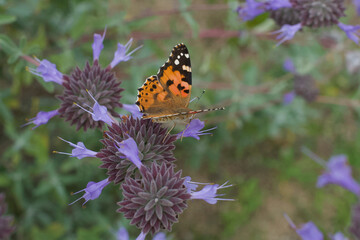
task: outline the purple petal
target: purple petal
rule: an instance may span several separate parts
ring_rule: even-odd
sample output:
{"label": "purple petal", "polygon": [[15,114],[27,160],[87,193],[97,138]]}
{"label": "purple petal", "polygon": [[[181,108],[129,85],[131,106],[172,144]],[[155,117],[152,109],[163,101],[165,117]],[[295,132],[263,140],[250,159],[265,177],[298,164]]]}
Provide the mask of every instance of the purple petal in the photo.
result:
{"label": "purple petal", "polygon": [[98,102],[96,102],[93,107],[93,112],[92,117],[94,121],[102,121],[106,123],[111,126],[113,121],[109,115],[105,106],[101,106]]}
{"label": "purple petal", "polygon": [[127,139],[118,144],[117,148],[119,152],[126,156],[126,158],[132,162],[134,164],[139,168],[139,170],[142,165],[141,161],[138,154],[138,148],[136,143],[133,138],[132,139],[131,137]]}
{"label": "purple petal", "polygon": [[197,189],[198,185],[192,182],[191,183],[191,178],[190,176],[186,176],[185,179],[184,184],[186,188],[188,193],[190,194]]}
{"label": "purple petal", "polygon": [[129,240],[129,235],[126,229],[127,228],[121,227],[120,228],[116,233],[116,240]]}
{"label": "purple petal", "polygon": [[303,239],[301,240],[322,240],[324,239],[323,235],[316,226],[313,222],[307,222],[309,223],[305,223],[301,228],[296,230],[297,234]]}
{"label": "purple petal", "polygon": [[283,95],[283,105],[289,105],[294,100],[296,95],[294,91],[290,91],[292,92],[289,92]]}
{"label": "purple petal", "polygon": [[200,137],[198,136],[212,134],[208,131],[210,131],[217,128],[216,127],[209,129],[208,129],[201,131],[201,129],[203,129],[205,125],[204,121],[200,121],[199,119],[193,119],[185,128],[183,131],[177,134],[177,139],[179,139],[183,137],[192,137],[198,140],[200,140]]}
{"label": "purple petal", "polygon": [[288,58],[284,61],[283,66],[284,70],[288,71],[289,72],[294,74],[296,73],[296,69],[293,62],[290,58]]}
{"label": "purple petal", "polygon": [[96,157],[97,152],[95,152],[86,148],[84,144],[82,142],[78,142],[76,146],[77,147],[72,150],[72,156],[77,158],[80,159],[87,157]]}
{"label": "purple petal", "polygon": [[35,75],[42,77],[45,82],[54,82],[59,84],[62,85],[63,81],[62,76],[63,78],[63,74],[57,70],[56,65],[45,59],[44,58],[41,62],[39,59],[35,59],[39,62],[39,65],[36,69],[30,68],[29,69],[30,72]]}
{"label": "purple petal", "polygon": [[135,49],[129,53],[127,55],[127,52],[130,48],[133,40],[132,38],[124,45],[118,43],[118,47],[115,53],[114,52],[114,57],[110,65],[113,69],[118,63],[127,61],[131,59],[132,58],[131,55],[133,53],[137,50],[143,46],[140,46]]}
{"label": "purple petal", "polygon": [[226,185],[226,183],[220,186],[217,184],[213,184],[204,186],[203,189],[197,192],[192,192],[191,195],[191,199],[201,199],[209,203],[210,204],[216,204],[218,200],[234,201],[232,200],[234,199],[229,199],[217,198],[218,196],[222,196],[222,194],[217,194],[217,190],[224,188],[230,187],[233,185]]}
{"label": "purple petal", "polygon": [[266,3],[267,9],[270,10],[277,10],[281,8],[291,8],[292,6],[292,5],[289,0],[268,0]]}
{"label": "purple petal", "polygon": [[59,114],[58,110],[52,110],[54,111],[47,112],[41,111],[33,118],[29,120],[30,121],[22,126],[25,126],[31,124],[35,124],[36,126],[31,129],[34,129],[41,125],[45,124],[53,117]]}
{"label": "purple petal", "polygon": [[88,183],[86,188],[74,193],[75,194],[85,191],[85,194],[80,198],[76,200],[72,203],[70,205],[76,202],[82,198],[86,199],[84,200],[86,201],[82,204],[84,205],[87,201],[97,199],[100,195],[104,187],[106,187],[110,182],[107,180],[109,179],[105,179],[101,181],[96,183],[97,182],[92,182],[92,181]]}
{"label": "purple petal", "polygon": [[134,104],[121,104],[123,105],[123,109],[124,109],[129,112],[131,113],[134,118],[140,118],[142,117],[142,113],[139,110],[138,106]]}
{"label": "purple petal", "polygon": [[349,165],[347,163],[347,159],[345,155],[338,155],[330,158],[327,165],[327,169],[325,173],[320,176],[319,177],[317,183],[317,187],[322,187],[328,184],[335,184],[340,186],[350,191],[359,196],[360,196],[360,187],[359,183],[354,180],[351,173],[351,169]]}
{"label": "purple petal", "polygon": [[334,240],[348,240],[348,238],[344,236],[341,232],[337,232],[335,235],[331,236],[331,239]]}
{"label": "purple petal", "polygon": [[158,232],[160,233],[155,234],[152,240],[166,240],[166,234],[162,232]]}
{"label": "purple petal", "polygon": [[253,19],[257,16],[265,12],[265,3],[261,2],[258,2],[254,0],[246,0],[246,4],[242,7],[238,7],[237,10],[236,10],[240,18],[244,21],[248,21]]}
{"label": "purple petal", "polygon": [[339,21],[338,25],[346,34],[348,38],[355,42],[357,44],[359,44],[360,29],[360,25],[353,26],[351,25],[347,25],[340,22]]}
{"label": "purple petal", "polygon": [[94,34],[94,41],[92,45],[93,53],[93,59],[94,61],[99,59],[100,54],[103,48],[104,48],[103,41],[105,37],[106,31],[106,26],[104,32],[102,36],[99,34]]}
{"label": "purple petal", "polygon": [[276,45],[278,46],[284,42],[293,38],[297,31],[299,31],[302,27],[301,23],[294,25],[289,25],[287,24],[283,25],[281,29],[273,32],[273,34],[279,34],[277,37],[277,39],[280,39],[279,43]]}
{"label": "purple petal", "polygon": [[353,4],[354,4],[358,15],[360,16],[360,0],[353,0]]}

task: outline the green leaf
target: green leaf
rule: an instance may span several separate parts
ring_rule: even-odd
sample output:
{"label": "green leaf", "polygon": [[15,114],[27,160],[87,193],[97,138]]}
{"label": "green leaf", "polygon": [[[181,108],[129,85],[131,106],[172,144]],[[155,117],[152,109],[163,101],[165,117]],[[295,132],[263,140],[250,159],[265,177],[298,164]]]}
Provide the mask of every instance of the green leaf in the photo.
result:
{"label": "green leaf", "polygon": [[16,21],[17,17],[16,19],[16,16],[3,14],[0,14],[0,25],[8,24]]}

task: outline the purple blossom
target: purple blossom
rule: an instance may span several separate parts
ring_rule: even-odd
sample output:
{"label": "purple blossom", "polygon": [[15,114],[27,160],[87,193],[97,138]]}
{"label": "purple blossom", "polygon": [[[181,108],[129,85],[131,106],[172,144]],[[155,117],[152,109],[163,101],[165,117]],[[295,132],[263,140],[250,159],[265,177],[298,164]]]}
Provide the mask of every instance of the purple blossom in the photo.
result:
{"label": "purple blossom", "polygon": [[145,238],[147,234],[146,234],[142,232],[141,232],[137,238],[135,239],[138,240],[145,240]]}
{"label": "purple blossom", "polygon": [[132,54],[140,48],[143,46],[140,46],[134,49],[134,50],[127,54],[127,53],[130,48],[133,41],[132,37],[125,45],[118,43],[118,47],[115,53],[114,52],[114,57],[111,63],[110,64],[111,68],[113,68],[119,63],[123,61],[125,61],[124,62],[129,60],[132,58],[131,55]]}
{"label": "purple blossom", "polygon": [[184,137],[192,137],[198,140],[200,140],[200,137],[198,136],[211,134],[209,131],[216,129],[217,127],[212,128],[201,131],[201,129],[203,129],[205,125],[204,121],[202,121],[198,119],[193,119],[185,128],[183,131],[177,134],[177,139]]}
{"label": "purple blossom", "polygon": [[341,232],[337,232],[335,235],[331,236],[331,239],[334,240],[348,240],[348,238],[344,236]]}
{"label": "purple blossom", "polygon": [[197,192],[191,192],[191,199],[201,199],[209,203],[210,204],[216,204],[218,200],[233,201],[233,199],[229,199],[219,198],[217,197],[225,195],[223,194],[217,194],[217,190],[230,187],[233,185],[227,185],[226,186],[227,182],[220,186],[217,184],[212,184],[204,186],[203,189]]}
{"label": "purple blossom", "polygon": [[129,235],[127,230],[125,229],[127,228],[121,227],[120,227],[118,231],[116,233],[116,240],[129,240]]}
{"label": "purple blossom", "polygon": [[86,204],[89,200],[93,200],[98,198],[100,195],[104,187],[106,187],[110,182],[107,180],[109,179],[105,179],[101,181],[96,183],[97,182],[92,182],[92,181],[88,183],[86,188],[79,191],[73,194],[74,195],[79,193],[85,191],[85,194],[80,198],[69,204],[70,205],[71,205],[83,198],[85,199],[85,201],[82,205]]}
{"label": "purple blossom", "polygon": [[75,158],[81,159],[87,157],[96,157],[97,152],[87,149],[83,143],[84,142],[78,142],[75,146],[75,144],[63,139],[64,138],[59,137],[59,139],[71,145],[71,146],[75,148],[73,149],[71,154],[67,153],[54,151],[56,153],[58,153],[68,155],[72,157],[77,157]]}
{"label": "purple blossom", "polygon": [[291,228],[293,228],[296,232],[302,239],[303,240],[322,240],[324,239],[323,235],[316,226],[312,221],[311,223],[311,221],[304,224],[303,224],[301,228],[297,228],[296,226],[289,217],[285,214],[284,215],[284,216],[288,222]]}
{"label": "purple blossom", "polygon": [[294,74],[296,73],[296,69],[294,64],[292,60],[289,58],[288,58],[284,61],[283,66],[284,70],[288,71],[289,72]]}
{"label": "purple blossom", "polygon": [[92,45],[93,53],[93,59],[94,61],[99,59],[100,54],[103,48],[104,48],[103,41],[105,37],[106,33],[106,26],[103,35],[98,34],[94,34],[94,41]]}
{"label": "purple blossom", "polygon": [[191,182],[191,178],[190,176],[186,176],[185,179],[184,184],[187,190],[187,192],[191,194],[191,193],[197,189],[198,186],[199,185],[194,182]]}
{"label": "purple blossom", "polygon": [[53,117],[59,114],[58,110],[54,110],[49,112],[40,111],[36,116],[36,117],[29,119],[29,122],[21,126],[25,126],[30,124],[34,124],[37,125],[32,128],[33,130],[41,125],[45,124]]}
{"label": "purple blossom", "polygon": [[129,112],[131,113],[134,118],[140,118],[142,117],[142,113],[139,110],[138,106],[134,104],[121,104],[123,105],[123,109],[124,109]]}
{"label": "purple blossom", "polygon": [[284,94],[283,97],[283,105],[288,105],[292,103],[295,98],[296,94],[295,95],[295,91],[291,91],[289,92]]}
{"label": "purple blossom", "polygon": [[142,165],[141,161],[138,154],[138,148],[136,143],[133,138],[129,138],[119,143],[118,142],[118,146],[116,146],[119,152],[125,155],[127,159],[131,161],[132,163],[136,165],[136,167],[140,169],[140,168]]}
{"label": "purple blossom", "polygon": [[294,25],[289,25],[287,24],[283,25],[281,29],[273,32],[273,34],[279,34],[277,37],[278,40],[281,39],[277,45],[278,46],[284,42],[293,38],[297,31],[299,31],[302,27],[301,23]]}
{"label": "purple blossom", "polygon": [[344,155],[338,155],[330,158],[327,164],[327,168],[325,172],[319,177],[317,183],[317,187],[322,187],[328,184],[335,184],[340,186],[350,191],[360,197],[360,187],[359,183],[354,180],[351,173],[351,169],[347,162],[347,157]]}
{"label": "purple blossom", "polygon": [[266,3],[267,9],[270,10],[277,10],[281,8],[291,8],[292,6],[292,5],[289,0],[268,0]]}
{"label": "purple blossom", "polygon": [[36,58],[36,61],[39,62],[39,66],[36,69],[30,68],[27,69],[33,74],[42,77],[45,82],[54,82],[59,84],[62,85],[63,81],[62,76],[63,78],[63,74],[57,70],[56,65],[45,59],[44,58],[41,62],[40,60]]}
{"label": "purple blossom", "polygon": [[97,101],[87,89],[87,91],[88,93],[95,103],[92,108],[92,112],[75,103],[77,106],[91,115],[94,121],[102,121],[111,126],[114,121],[110,116],[108,112],[106,107],[99,104]]}
{"label": "purple blossom", "polygon": [[360,30],[360,25],[353,26],[351,25],[347,25],[340,22],[339,21],[338,25],[346,34],[348,38],[355,42],[357,44],[359,44]]}
{"label": "purple blossom", "polygon": [[162,232],[158,232],[160,233],[155,234],[152,240],[166,240],[166,234]]}
{"label": "purple blossom", "polygon": [[257,16],[265,12],[266,8],[265,7],[265,3],[261,2],[258,2],[254,0],[246,0],[246,4],[242,7],[238,7],[237,10],[236,10],[240,18],[242,18],[243,21],[248,21],[253,19]]}

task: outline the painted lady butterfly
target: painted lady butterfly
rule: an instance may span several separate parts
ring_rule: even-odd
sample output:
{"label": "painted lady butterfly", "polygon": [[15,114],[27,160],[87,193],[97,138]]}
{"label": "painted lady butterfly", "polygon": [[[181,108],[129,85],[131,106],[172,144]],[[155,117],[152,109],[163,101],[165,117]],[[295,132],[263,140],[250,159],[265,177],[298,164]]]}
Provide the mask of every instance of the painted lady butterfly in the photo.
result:
{"label": "painted lady butterfly", "polygon": [[187,47],[182,43],[175,46],[172,51],[169,58],[163,66],[159,70],[157,74],[147,78],[145,82],[138,90],[136,105],[143,114],[143,118],[150,118],[154,121],[159,122],[166,122],[170,120],[180,119],[182,120],[191,118],[198,113],[217,110],[223,110],[224,108],[218,108],[198,110],[192,110],[188,108],[190,100],[192,83],[190,56]]}

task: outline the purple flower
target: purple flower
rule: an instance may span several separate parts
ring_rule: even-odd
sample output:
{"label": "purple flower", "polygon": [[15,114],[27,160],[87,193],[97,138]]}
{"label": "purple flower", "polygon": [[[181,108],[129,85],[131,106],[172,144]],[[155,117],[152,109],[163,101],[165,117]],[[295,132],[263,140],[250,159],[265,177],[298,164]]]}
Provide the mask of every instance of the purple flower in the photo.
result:
{"label": "purple flower", "polygon": [[36,69],[30,68],[27,69],[33,74],[42,77],[45,82],[54,82],[59,84],[62,85],[63,81],[63,74],[56,69],[56,65],[45,59],[44,58],[41,62],[40,60],[36,58],[36,61],[39,62],[39,66]]}
{"label": "purple flower", "polygon": [[294,64],[292,60],[289,58],[288,58],[284,61],[283,66],[284,70],[288,71],[289,72],[294,74],[296,73],[296,69]]}
{"label": "purple flower", "polygon": [[94,41],[92,45],[93,53],[93,59],[94,61],[99,59],[100,54],[103,48],[104,48],[103,41],[105,37],[106,31],[106,26],[104,32],[102,36],[99,34],[94,34]]}
{"label": "purple flower", "polygon": [[126,156],[126,158],[136,165],[136,167],[140,169],[140,168],[142,165],[141,161],[138,154],[139,154],[138,148],[136,143],[133,138],[129,138],[117,144],[119,146],[116,146],[118,151]]}
{"label": "purple flower", "polygon": [[131,55],[132,54],[140,48],[143,46],[140,46],[135,49],[129,53],[127,55],[126,53],[130,48],[133,40],[132,38],[124,45],[118,43],[118,47],[114,55],[114,57],[111,63],[110,64],[111,68],[113,68],[120,62],[124,61],[124,62],[129,60],[132,58]]}
{"label": "purple flower", "polygon": [[337,232],[335,235],[331,236],[331,239],[334,240],[348,240],[348,238],[344,236],[341,232]]}
{"label": "purple flower", "polygon": [[338,25],[346,34],[348,38],[355,42],[357,44],[359,44],[360,29],[360,25],[353,26],[351,25],[347,25],[340,22],[339,21]]}
{"label": "purple flower", "polygon": [[158,232],[160,233],[155,234],[152,240],[166,240],[166,234],[162,232]]}
{"label": "purple flower", "polygon": [[236,10],[240,18],[242,18],[243,21],[248,21],[253,19],[257,16],[265,12],[265,3],[261,2],[258,2],[254,0],[246,0],[246,3],[244,7],[238,7],[237,10]]}
{"label": "purple flower", "polygon": [[81,192],[85,191],[85,194],[80,198],[69,204],[70,205],[74,204],[76,202],[82,198],[86,199],[85,200],[85,201],[82,205],[86,204],[89,200],[93,200],[98,198],[100,195],[104,187],[106,187],[110,182],[107,180],[109,179],[105,179],[101,181],[96,183],[97,182],[92,182],[92,181],[88,183],[86,188],[75,193],[73,195],[77,194]]}
{"label": "purple flower", "polygon": [[145,240],[145,238],[147,234],[142,232],[141,232],[137,238],[135,239],[138,240]]}
{"label": "purple flower", "polygon": [[57,137],[61,140],[71,145],[71,146],[75,148],[73,149],[71,154],[67,153],[54,151],[54,153],[58,153],[68,155],[72,157],[77,157],[75,158],[81,159],[87,157],[96,157],[97,152],[95,152],[86,148],[84,144],[82,142],[78,142],[75,146],[75,144],[65,140],[63,138],[59,137]]}
{"label": "purple flower", "polygon": [[129,112],[131,113],[134,118],[140,118],[142,117],[142,113],[140,112],[138,107],[136,106],[138,105],[132,104],[123,104],[123,109],[124,109]]}
{"label": "purple flower", "polygon": [[291,91],[289,92],[284,94],[283,97],[283,105],[287,105],[291,104],[293,100],[294,100],[296,95],[295,92],[296,91]]}
{"label": "purple flower", "polygon": [[209,203],[210,204],[216,204],[218,200],[233,201],[233,199],[229,199],[217,198],[217,197],[225,195],[223,194],[217,194],[217,190],[224,188],[230,187],[233,185],[227,185],[226,186],[227,182],[220,186],[217,184],[206,185],[203,189],[197,192],[191,192],[191,199],[201,199]]}
{"label": "purple flower", "polygon": [[198,186],[199,185],[194,182],[191,182],[191,178],[190,176],[186,176],[185,179],[184,184],[186,188],[188,193],[191,193],[197,189]]}
{"label": "purple flower", "polygon": [[36,117],[30,119],[29,122],[21,126],[25,126],[33,123],[33,124],[37,125],[32,128],[33,129],[34,129],[41,125],[45,124],[53,117],[59,114],[58,110],[54,110],[49,112],[40,111],[36,116]]}
{"label": "purple flower", "polygon": [[293,38],[297,31],[299,31],[302,27],[301,23],[294,25],[289,25],[287,24],[283,25],[281,29],[273,32],[273,34],[279,34],[277,37],[277,39],[281,39],[279,43],[276,45],[278,46],[284,42]]}
{"label": "purple flower", "polygon": [[288,222],[291,228],[293,228],[296,232],[302,239],[303,240],[322,240],[324,239],[323,235],[318,229],[314,223],[312,222],[311,221],[304,224],[303,224],[301,228],[297,228],[296,226],[289,217],[285,214],[284,215],[284,216]]}
{"label": "purple flower", "polygon": [[338,155],[330,158],[327,164],[327,168],[326,172],[319,176],[317,183],[317,187],[322,187],[328,184],[335,184],[340,186],[350,191],[359,196],[360,196],[360,185],[353,178],[351,174],[351,169],[349,165],[348,167],[347,161],[347,157],[344,155]]}
{"label": "purple flower", "polygon": [[126,229],[127,228],[121,227],[120,227],[118,231],[116,233],[116,240],[129,240],[129,235]]}
{"label": "purple flower", "polygon": [[217,128],[217,127],[212,128],[201,131],[201,129],[203,129],[205,125],[204,121],[200,121],[199,119],[193,119],[185,128],[183,131],[177,134],[177,139],[184,137],[192,137],[198,140],[200,140],[200,137],[198,136],[212,134],[208,132]]}
{"label": "purple flower", "polygon": [[266,3],[268,11],[269,10],[277,10],[281,8],[291,8],[292,6],[292,5],[289,0],[268,0]]}
{"label": "purple flower", "polygon": [[99,104],[97,100],[93,97],[91,93],[87,90],[88,93],[95,103],[92,108],[92,112],[86,109],[75,103],[76,105],[91,115],[94,121],[102,121],[111,126],[114,121],[110,116],[106,107]]}

